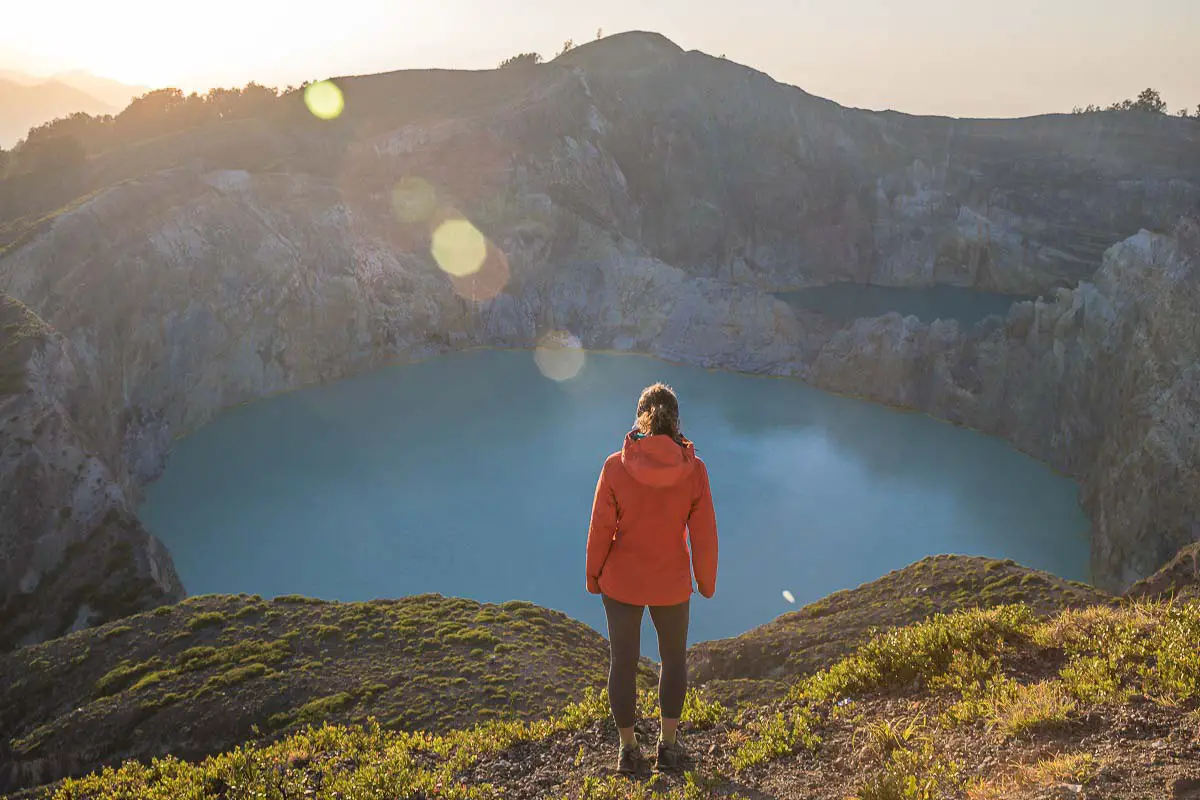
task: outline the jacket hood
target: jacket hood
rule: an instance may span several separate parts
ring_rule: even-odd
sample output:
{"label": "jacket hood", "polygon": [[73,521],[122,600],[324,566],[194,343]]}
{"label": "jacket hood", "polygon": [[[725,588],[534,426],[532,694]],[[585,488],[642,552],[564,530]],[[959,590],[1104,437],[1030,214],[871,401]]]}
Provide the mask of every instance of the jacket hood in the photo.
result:
{"label": "jacket hood", "polygon": [[643,435],[631,431],[625,438],[621,455],[622,464],[633,478],[643,484],[658,487],[670,486],[687,479],[695,468],[696,458],[693,444],[683,437],[682,445],[667,435]]}

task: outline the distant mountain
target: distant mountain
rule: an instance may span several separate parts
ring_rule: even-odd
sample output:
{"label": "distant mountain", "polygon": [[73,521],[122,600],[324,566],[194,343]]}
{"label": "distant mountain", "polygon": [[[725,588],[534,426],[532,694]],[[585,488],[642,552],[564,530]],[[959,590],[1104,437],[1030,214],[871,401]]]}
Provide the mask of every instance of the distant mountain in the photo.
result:
{"label": "distant mountain", "polygon": [[10,147],[27,133],[30,128],[55,118],[79,111],[95,114],[113,113],[116,108],[76,88],[54,80],[34,85],[24,85],[8,79],[0,79],[0,147]]}
{"label": "distant mountain", "polygon": [[26,135],[29,128],[68,114],[81,111],[93,114],[117,113],[128,105],[131,99],[148,91],[148,87],[130,85],[79,70],[61,73],[50,78],[38,77],[14,70],[0,70],[0,147],[9,148]]}
{"label": "distant mountain", "polygon": [[6,80],[23,85],[34,85],[42,82],[46,79],[35,77],[26,73],[14,70],[0,69],[0,80]]}
{"label": "distant mountain", "polygon": [[124,109],[132,99],[148,92],[151,87],[125,84],[115,80],[94,75],[81,69],[55,74],[51,79],[79,90],[119,110]]}

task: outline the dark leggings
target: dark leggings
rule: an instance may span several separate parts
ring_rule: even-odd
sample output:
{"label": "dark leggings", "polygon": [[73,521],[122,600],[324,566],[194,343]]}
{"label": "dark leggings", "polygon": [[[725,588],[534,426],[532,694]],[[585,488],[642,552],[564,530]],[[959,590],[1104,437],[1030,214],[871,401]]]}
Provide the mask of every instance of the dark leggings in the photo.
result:
{"label": "dark leggings", "polygon": [[[627,728],[634,725],[636,717],[636,680],[640,649],[640,635],[644,606],[624,604],[603,595],[610,641],[610,664],[608,688],[613,717],[618,727]],[[650,614],[657,633],[661,666],[659,698],[662,715],[669,719],[678,719],[682,713],[687,687],[686,650],[689,615],[689,600],[674,606],[650,606]]]}

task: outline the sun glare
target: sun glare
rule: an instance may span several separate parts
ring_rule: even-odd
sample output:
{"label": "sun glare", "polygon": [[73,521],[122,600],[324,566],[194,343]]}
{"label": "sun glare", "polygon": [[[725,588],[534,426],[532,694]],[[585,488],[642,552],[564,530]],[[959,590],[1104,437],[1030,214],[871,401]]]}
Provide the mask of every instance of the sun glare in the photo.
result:
{"label": "sun glare", "polygon": [[583,369],[586,359],[586,354],[579,339],[568,331],[558,330],[552,331],[541,338],[534,352],[535,362],[540,372],[546,377],[558,382],[567,381],[577,376]]}
{"label": "sun glare", "polygon": [[453,276],[461,277],[471,275],[479,271],[487,256],[487,242],[483,234],[466,219],[456,218],[444,221],[432,234],[431,253],[441,269]]}
{"label": "sun glare", "polygon": [[345,107],[344,98],[340,89],[331,81],[326,80],[310,84],[305,88],[304,99],[308,108],[313,115],[324,120],[330,120],[340,116]]}

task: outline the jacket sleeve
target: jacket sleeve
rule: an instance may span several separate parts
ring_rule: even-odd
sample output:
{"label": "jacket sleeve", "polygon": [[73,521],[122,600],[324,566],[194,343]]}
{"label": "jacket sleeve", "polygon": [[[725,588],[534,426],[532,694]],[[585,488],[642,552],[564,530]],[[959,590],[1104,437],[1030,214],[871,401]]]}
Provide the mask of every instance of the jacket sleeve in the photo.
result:
{"label": "jacket sleeve", "polygon": [[691,509],[688,526],[691,548],[693,570],[700,594],[706,598],[711,598],[715,591],[718,561],[718,541],[714,507],[710,489],[708,472],[702,461],[698,463],[699,485]]}
{"label": "jacket sleeve", "polygon": [[595,493],[588,535],[586,561],[586,585],[589,593],[600,594],[599,578],[610,551],[617,527],[617,507],[606,464],[601,472]]}

